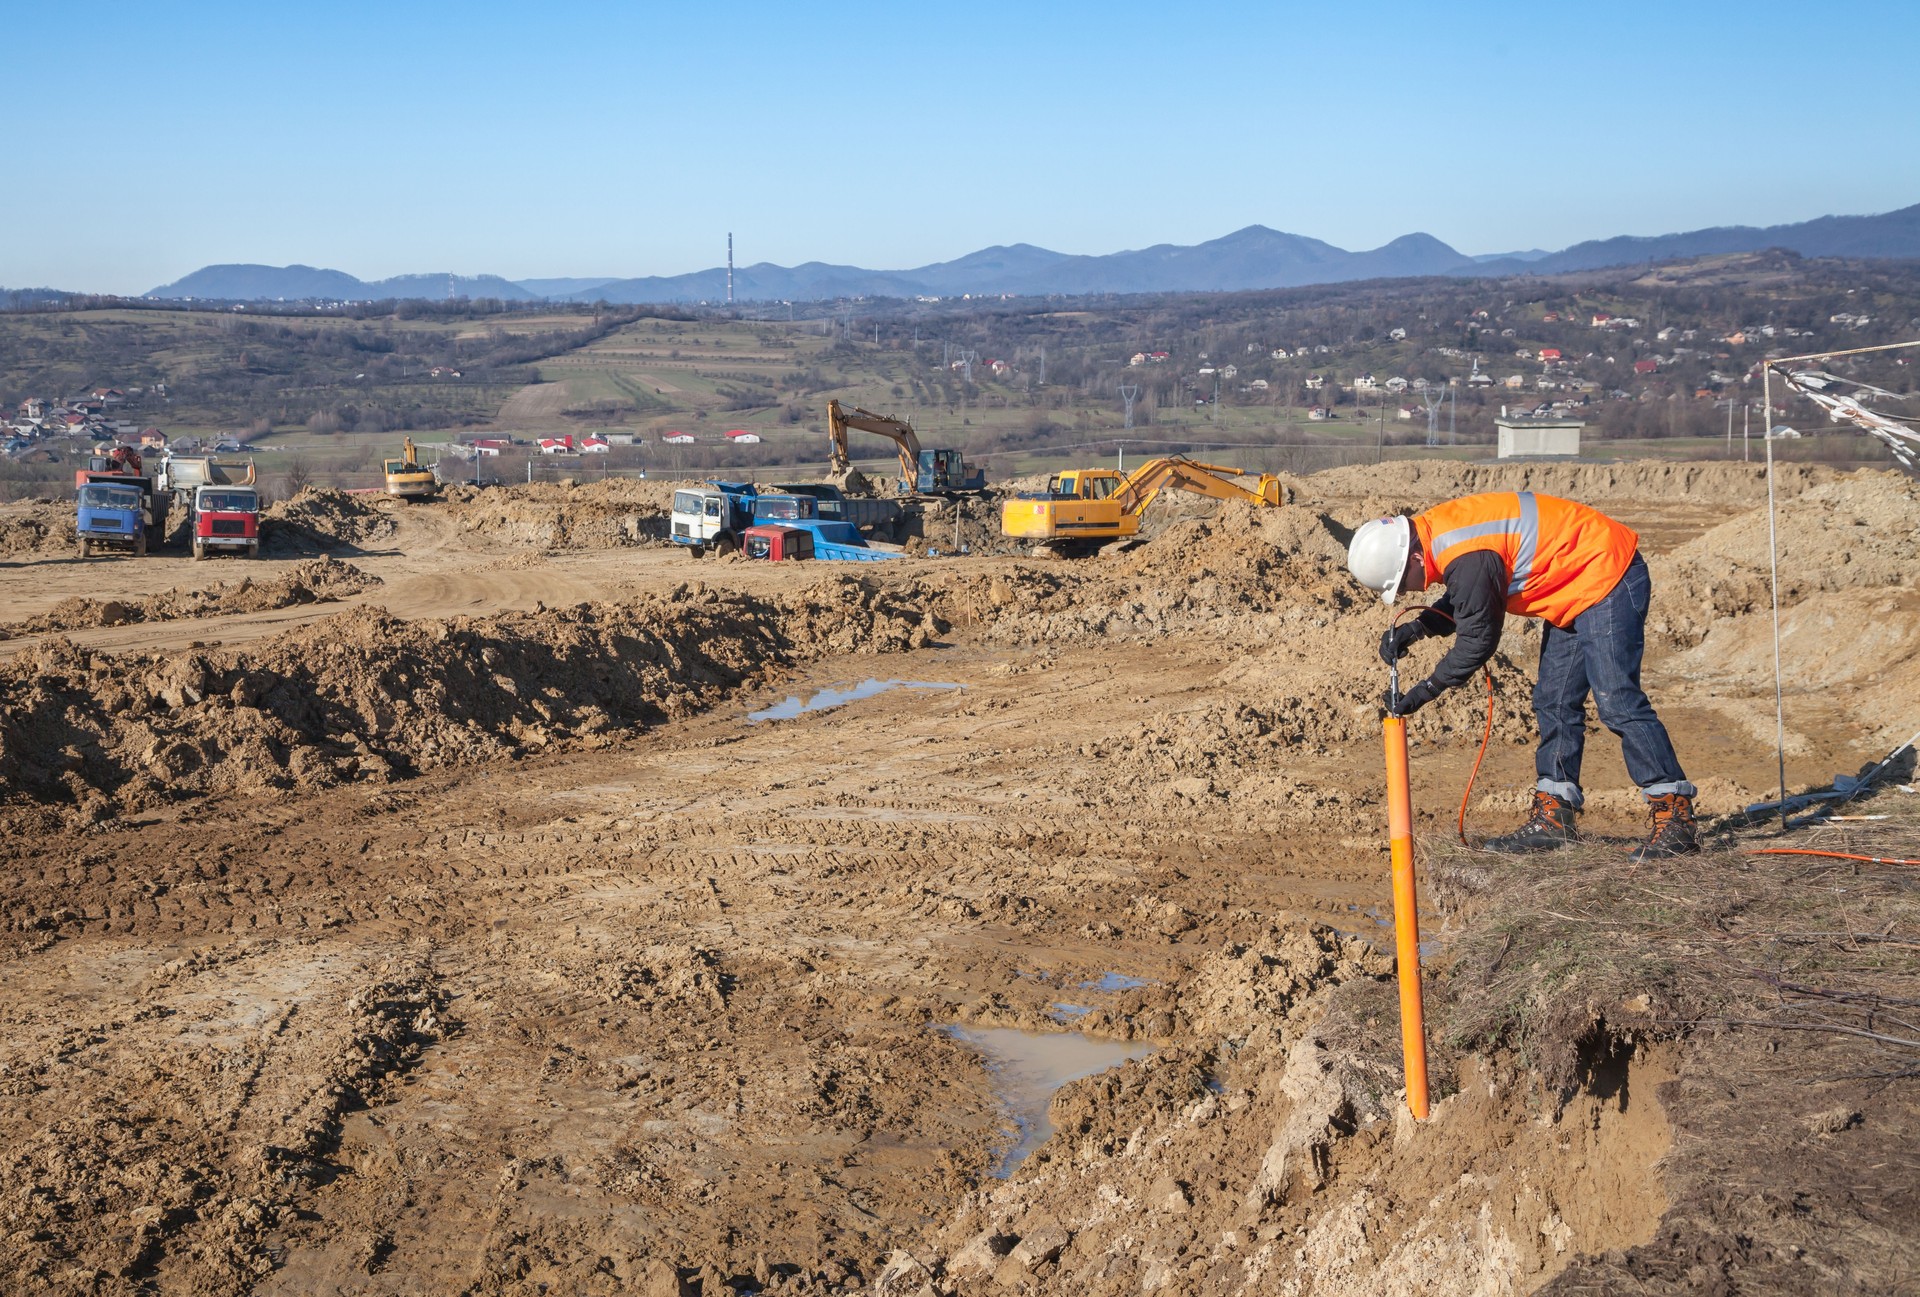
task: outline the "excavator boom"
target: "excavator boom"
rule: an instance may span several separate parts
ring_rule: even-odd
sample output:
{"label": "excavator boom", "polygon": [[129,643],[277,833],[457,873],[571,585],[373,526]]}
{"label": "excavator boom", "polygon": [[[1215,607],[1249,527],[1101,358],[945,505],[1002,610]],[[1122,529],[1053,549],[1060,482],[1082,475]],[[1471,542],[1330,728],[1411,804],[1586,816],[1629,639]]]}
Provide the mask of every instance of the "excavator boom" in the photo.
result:
{"label": "excavator boom", "polygon": [[850,428],[873,433],[887,438],[895,443],[904,479],[910,486],[917,480],[921,445],[910,423],[890,416],[879,415],[857,407],[845,410],[836,399],[829,399],[828,410],[830,445],[830,470],[836,474],[845,474],[850,467],[846,433]]}
{"label": "excavator boom", "polygon": [[1263,474],[1251,491],[1230,479],[1245,476],[1238,468],[1171,457],[1148,461],[1125,478],[1111,470],[1082,470],[1061,474],[1050,483],[1048,494],[1011,499],[1003,506],[1002,531],[1005,536],[1035,541],[1060,553],[1085,553],[1105,542],[1137,535],[1143,513],[1162,490],[1177,489],[1218,499],[1245,501],[1264,508],[1280,505],[1284,492],[1279,478]]}
{"label": "excavator boom", "polygon": [[1220,499],[1255,501],[1269,505],[1278,505],[1280,484],[1277,478],[1262,474],[1258,489],[1250,492],[1229,479],[1246,476],[1240,468],[1192,461],[1177,456],[1149,461],[1127,478],[1112,496],[1123,512],[1141,515],[1161,491],[1172,488]]}

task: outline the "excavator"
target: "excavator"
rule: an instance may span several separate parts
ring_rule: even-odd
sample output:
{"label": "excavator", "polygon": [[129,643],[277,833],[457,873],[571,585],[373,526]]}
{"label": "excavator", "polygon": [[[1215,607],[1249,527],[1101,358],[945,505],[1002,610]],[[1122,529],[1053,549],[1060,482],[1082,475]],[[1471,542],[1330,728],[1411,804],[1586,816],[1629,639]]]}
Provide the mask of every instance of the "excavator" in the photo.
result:
{"label": "excavator", "polygon": [[431,468],[418,462],[416,447],[409,437],[403,440],[403,457],[399,459],[388,459],[383,462],[386,495],[407,499],[426,499],[434,495],[438,487],[438,482]]}
{"label": "excavator", "polygon": [[1245,501],[1261,507],[1277,506],[1284,500],[1284,486],[1276,476],[1261,474],[1254,489],[1249,490],[1229,479],[1245,475],[1236,467],[1208,464],[1177,456],[1150,460],[1126,475],[1110,469],[1087,469],[1064,472],[1050,478],[1046,494],[1019,495],[1003,504],[1002,535],[1028,541],[1065,558],[1087,555],[1108,542],[1137,536],[1144,511],[1162,490],[1184,490],[1217,499]]}
{"label": "excavator", "polygon": [[843,408],[837,399],[829,399],[827,408],[830,440],[830,477],[844,486],[852,472],[847,443],[847,431],[851,428],[880,435],[895,443],[901,468],[902,491],[923,494],[945,495],[984,490],[984,473],[978,469],[969,473],[959,450],[923,449],[910,422],[890,416],[876,414],[857,407]]}

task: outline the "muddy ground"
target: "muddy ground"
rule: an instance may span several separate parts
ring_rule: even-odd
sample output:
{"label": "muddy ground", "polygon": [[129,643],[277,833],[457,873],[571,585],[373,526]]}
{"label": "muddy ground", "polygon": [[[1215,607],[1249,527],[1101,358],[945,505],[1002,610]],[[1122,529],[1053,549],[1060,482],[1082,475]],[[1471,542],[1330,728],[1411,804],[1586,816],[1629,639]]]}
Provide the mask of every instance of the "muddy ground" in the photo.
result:
{"label": "muddy ground", "polygon": [[[1073,563],[993,553],[916,538],[907,557],[858,569],[691,558],[661,542],[665,493],[640,483],[473,492],[406,508],[316,491],[279,507],[265,560],[72,559],[53,505],[0,508],[0,1015],[0,1289],[63,1292],[1203,1293],[1893,1291],[1919,1274],[1915,1081],[1913,871],[1746,852],[1765,832],[1717,822],[1710,855],[1628,875],[1621,850],[1645,825],[1613,740],[1598,729],[1587,759],[1593,845],[1524,867],[1451,846],[1454,812],[1486,718],[1485,694],[1447,697],[1412,721],[1437,1110],[1424,1126],[1404,1115],[1393,1003],[1374,647],[1385,616],[1342,572],[1346,529],[1387,509],[1520,484],[1588,499],[1639,529],[1656,574],[1649,684],[1712,817],[1768,796],[1776,784],[1763,476],[1738,464],[1501,468],[1428,463],[1298,478],[1285,509],[1168,507],[1135,550]],[[1901,477],[1794,469],[1781,475],[1787,754],[1797,787],[1859,770],[1920,728],[1920,500]],[[1493,741],[1467,814],[1474,835],[1507,828],[1531,787],[1530,636],[1516,627],[1497,659]],[[1145,1056],[1059,1089],[1044,1133],[982,1040],[1069,1029]],[[1816,841],[1883,857],[1918,854],[1906,769]],[[867,682],[910,681],[814,711],[776,705]]]}

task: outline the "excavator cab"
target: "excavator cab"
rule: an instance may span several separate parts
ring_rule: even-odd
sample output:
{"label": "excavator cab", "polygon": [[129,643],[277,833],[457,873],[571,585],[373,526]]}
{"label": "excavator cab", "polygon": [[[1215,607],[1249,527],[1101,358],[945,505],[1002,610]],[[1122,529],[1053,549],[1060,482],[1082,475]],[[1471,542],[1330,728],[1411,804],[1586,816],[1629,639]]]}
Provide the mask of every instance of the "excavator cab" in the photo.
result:
{"label": "excavator cab", "polygon": [[920,449],[918,456],[918,471],[914,489],[922,493],[941,493],[984,489],[984,474],[977,470],[969,474],[961,451],[952,449]]}
{"label": "excavator cab", "polygon": [[1123,480],[1119,474],[1111,470],[1080,470],[1055,475],[1048,480],[1048,495],[1060,498],[1094,500],[1104,499],[1115,491]]}

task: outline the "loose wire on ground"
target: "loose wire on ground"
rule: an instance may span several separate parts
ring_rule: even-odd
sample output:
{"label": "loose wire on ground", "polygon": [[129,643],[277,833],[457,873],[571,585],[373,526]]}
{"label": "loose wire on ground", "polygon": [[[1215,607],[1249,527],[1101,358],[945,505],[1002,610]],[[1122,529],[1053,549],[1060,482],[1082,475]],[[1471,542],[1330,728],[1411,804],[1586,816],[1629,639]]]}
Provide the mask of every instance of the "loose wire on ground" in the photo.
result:
{"label": "loose wire on ground", "polygon": [[1821,850],[1794,848],[1761,848],[1744,850],[1746,855],[1789,854],[1833,858],[1881,864],[1920,866],[1920,859],[1886,858]]}

